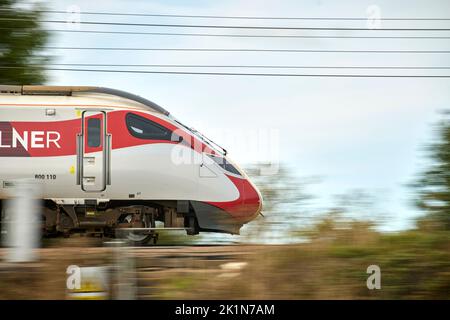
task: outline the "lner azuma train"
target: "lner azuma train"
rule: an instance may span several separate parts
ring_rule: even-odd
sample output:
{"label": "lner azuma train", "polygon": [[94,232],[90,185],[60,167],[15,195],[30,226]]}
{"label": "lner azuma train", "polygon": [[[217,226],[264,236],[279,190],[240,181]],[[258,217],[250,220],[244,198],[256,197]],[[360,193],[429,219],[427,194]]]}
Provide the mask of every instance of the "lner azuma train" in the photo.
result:
{"label": "lner azuma train", "polygon": [[44,234],[69,236],[74,233],[83,233],[113,237],[121,234],[136,243],[145,243],[152,239],[156,242],[158,229],[176,230],[183,229],[191,236],[202,232],[217,232],[237,234],[242,226],[253,219],[260,213],[262,206],[261,194],[239,167],[228,158],[226,151],[198,132],[184,125],[160,106],[141,97],[118,90],[97,87],[11,86],[3,85],[0,89],[0,198],[2,205],[2,222],[9,220],[4,200],[14,197],[19,181],[33,181],[38,187],[42,200],[42,225]]}

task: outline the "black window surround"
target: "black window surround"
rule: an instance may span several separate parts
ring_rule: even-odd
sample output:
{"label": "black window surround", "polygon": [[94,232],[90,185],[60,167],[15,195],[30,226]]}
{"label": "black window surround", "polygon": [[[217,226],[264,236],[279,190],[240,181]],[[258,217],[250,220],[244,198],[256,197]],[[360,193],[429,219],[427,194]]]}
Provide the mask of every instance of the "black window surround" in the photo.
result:
{"label": "black window surround", "polygon": [[215,163],[219,165],[222,169],[233,174],[238,175],[240,176],[241,174],[235,167],[224,158],[223,157],[219,157],[212,155],[208,155],[211,159],[215,161]]}
{"label": "black window surround", "polygon": [[172,133],[169,129],[155,122],[141,116],[129,112],[126,116],[126,123],[129,133],[133,136],[140,139],[153,140],[166,140],[171,141],[171,137]]}

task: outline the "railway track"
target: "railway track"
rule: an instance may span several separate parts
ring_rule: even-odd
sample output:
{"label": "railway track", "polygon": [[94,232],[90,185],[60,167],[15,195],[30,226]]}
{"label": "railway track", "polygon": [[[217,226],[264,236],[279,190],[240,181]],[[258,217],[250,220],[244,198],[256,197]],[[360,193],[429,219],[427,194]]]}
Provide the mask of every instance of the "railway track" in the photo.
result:
{"label": "railway track", "polygon": [[[17,296],[21,298],[46,299],[64,299],[66,294],[65,283],[67,277],[66,270],[69,265],[77,265],[81,267],[103,266],[113,270],[119,265],[127,265],[125,272],[121,275],[134,289],[134,297],[138,299],[158,299],[176,296],[177,289],[195,285],[196,280],[213,279],[230,279],[239,275],[240,271],[247,267],[249,259],[256,253],[268,247],[255,245],[208,245],[174,246],[132,247],[115,247],[110,246],[96,247],[57,247],[37,249],[40,259],[34,263],[20,264],[12,264],[0,263],[0,286],[15,282],[17,278],[28,279],[22,293]],[[4,260],[8,249],[2,248],[0,252],[0,261]],[[5,298],[8,293],[0,293],[0,299]],[[40,288],[37,292],[36,287]]]}
{"label": "railway track", "polygon": [[237,268],[245,265],[248,258],[252,251],[250,247],[245,247],[229,245],[230,246],[194,246],[172,247],[138,248],[133,248],[132,250],[136,263],[136,285],[138,289],[137,294],[138,298],[143,299],[164,298],[165,293],[175,290],[179,287],[191,286],[193,279],[208,277],[212,279],[223,276],[229,275],[235,273]]}

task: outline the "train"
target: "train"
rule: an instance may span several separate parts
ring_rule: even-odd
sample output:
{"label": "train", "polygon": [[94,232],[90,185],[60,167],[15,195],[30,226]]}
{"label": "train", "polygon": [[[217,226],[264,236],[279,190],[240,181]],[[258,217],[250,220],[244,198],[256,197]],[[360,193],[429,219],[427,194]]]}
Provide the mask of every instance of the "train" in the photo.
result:
{"label": "train", "polygon": [[5,203],[16,196],[17,186],[24,181],[31,183],[39,190],[39,199],[41,204],[40,223],[45,236],[70,236],[77,233],[110,237],[122,237],[136,244],[156,243],[160,230],[185,230],[187,235],[195,235],[201,232],[212,232],[238,234],[243,225],[253,220],[261,213],[263,201],[260,192],[241,168],[230,159],[227,151],[198,131],[184,124],[162,107],[142,97],[120,90],[101,87],[83,86],[68,86],[0,85],[0,180],[1,222],[6,223],[10,218]]}

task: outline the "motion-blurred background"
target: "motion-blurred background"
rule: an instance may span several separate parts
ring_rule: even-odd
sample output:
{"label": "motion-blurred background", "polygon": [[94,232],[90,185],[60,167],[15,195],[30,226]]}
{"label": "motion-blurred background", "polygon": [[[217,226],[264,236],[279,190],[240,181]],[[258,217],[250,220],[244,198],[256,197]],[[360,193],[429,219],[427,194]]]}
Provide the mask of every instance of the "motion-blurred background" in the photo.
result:
{"label": "motion-blurred background", "polygon": [[[374,6],[371,1],[245,1],[200,2],[194,1],[23,1],[0,0],[0,84],[93,85],[116,88],[141,95],[163,106],[176,116],[227,148],[232,158],[244,166],[264,196],[264,215],[245,227],[240,236],[208,235],[188,237],[183,234],[162,234],[158,248],[127,248],[125,244],[113,244],[97,239],[44,239],[36,262],[23,264],[1,264],[0,269],[0,298],[71,298],[66,285],[68,265],[108,267],[112,288],[105,289],[107,297],[138,298],[187,298],[311,299],[338,298],[448,299],[450,290],[450,126],[449,118],[450,82],[450,5],[447,1],[380,1]],[[369,290],[366,284],[369,265],[378,265],[381,271],[381,289]],[[124,281],[128,289],[119,294]],[[0,256],[5,257],[7,249],[0,249]]]}

